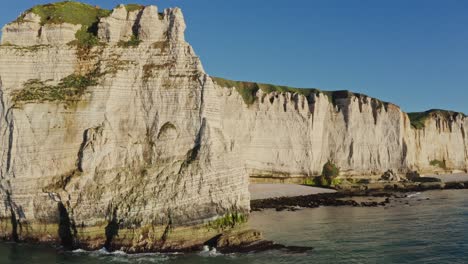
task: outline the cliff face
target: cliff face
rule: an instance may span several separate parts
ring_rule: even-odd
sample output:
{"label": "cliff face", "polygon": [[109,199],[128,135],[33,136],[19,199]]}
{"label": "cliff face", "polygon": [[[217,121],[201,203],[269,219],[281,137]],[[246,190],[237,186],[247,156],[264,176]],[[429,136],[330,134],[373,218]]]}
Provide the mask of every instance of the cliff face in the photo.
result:
{"label": "cliff face", "polygon": [[187,247],[196,242],[203,242],[218,231],[206,229],[206,223],[219,217],[237,218],[249,211],[248,176],[256,175],[289,177],[319,175],[325,162],[331,158],[347,175],[378,174],[390,169],[401,171],[418,170],[432,171],[438,169],[429,164],[434,160],[443,160],[449,168],[463,170],[467,169],[468,145],[465,139],[468,119],[461,115],[446,116],[435,113],[426,118],[424,129],[412,128],[409,118],[397,106],[359,95],[330,97],[324,93],[303,94],[289,91],[284,92],[258,91],[247,102],[233,85],[222,85],[205,74],[198,57],[184,38],[185,23],[180,9],[169,9],[160,14],[155,6],[132,8],[120,6],[109,12],[86,6],[87,13],[94,12],[99,19],[80,24],[72,19],[53,23],[47,20],[51,9],[29,10],[15,22],[4,26],[0,53],[0,200],[0,236],[18,239],[33,239],[41,241],[60,241],[66,245],[78,245],[91,248],[114,245],[136,250]]}
{"label": "cliff face", "polygon": [[[41,46],[24,46],[38,36],[37,31],[23,35],[21,29],[34,22],[13,23],[4,27],[3,43],[9,43],[0,47],[1,104],[0,109],[1,149],[0,160],[0,216],[3,220],[0,232],[4,236],[17,236],[21,239],[60,240],[77,243],[99,248],[112,239],[111,227],[117,226],[120,234],[113,239],[129,246],[144,243],[169,242],[167,231],[182,226],[193,225],[231,213],[247,213],[249,209],[249,196],[244,168],[237,161],[222,133],[219,114],[207,110],[212,101],[206,84],[210,78],[205,74],[198,58],[183,37],[185,26],[182,14],[179,9],[170,9],[159,15],[154,5],[131,12],[121,5],[108,17],[100,21],[97,34],[104,43],[93,47],[72,45],[68,39],[51,43],[41,41]],[[138,33],[129,37],[128,28],[138,29]],[[184,240],[205,239],[204,235],[188,237]],[[136,44],[129,43],[134,35],[139,37]],[[60,37],[67,34],[56,32]]]}
{"label": "cliff face", "polygon": [[[443,170],[465,171],[468,167],[468,148],[465,128],[468,124],[468,120],[462,113],[451,113],[444,111],[425,112],[424,127],[418,129],[412,126],[410,118],[398,106],[362,95],[345,92],[336,92],[332,93],[318,92],[308,94],[258,90],[254,95],[254,99],[249,102],[234,90],[240,87],[237,83],[218,85],[215,79],[215,86],[224,92],[221,98],[223,107],[222,112],[225,131],[236,142],[245,167],[251,176],[262,177],[320,176],[324,164],[330,159],[340,168],[344,176],[364,176],[381,175],[389,169],[402,173],[416,170],[425,173]],[[431,165],[434,161],[445,162],[446,168]]]}

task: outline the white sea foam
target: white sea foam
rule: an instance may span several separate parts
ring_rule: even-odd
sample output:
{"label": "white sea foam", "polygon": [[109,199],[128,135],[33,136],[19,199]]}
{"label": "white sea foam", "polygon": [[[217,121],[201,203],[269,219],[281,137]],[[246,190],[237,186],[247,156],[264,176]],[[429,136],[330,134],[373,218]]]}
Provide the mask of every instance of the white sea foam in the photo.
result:
{"label": "white sea foam", "polygon": [[[179,255],[182,253],[149,253],[129,254],[123,251],[119,250],[110,252],[106,248],[102,248],[95,251],[89,251],[82,249],[77,249],[72,251],[72,254],[85,254],[92,257],[106,259],[106,261],[110,261],[112,263],[164,263],[169,259],[171,255]],[[209,254],[213,254],[212,250]]]}
{"label": "white sea foam", "polygon": [[206,257],[212,257],[224,255],[218,252],[217,252],[216,248],[213,247],[211,250],[210,247],[205,245],[203,248],[203,249],[198,255]]}
{"label": "white sea foam", "polygon": [[417,196],[421,194],[420,192],[416,192],[418,193],[410,194],[406,197],[411,198],[412,198]]}
{"label": "white sea foam", "polygon": [[73,250],[72,253],[87,253],[89,252],[83,249],[75,249],[77,250]]}

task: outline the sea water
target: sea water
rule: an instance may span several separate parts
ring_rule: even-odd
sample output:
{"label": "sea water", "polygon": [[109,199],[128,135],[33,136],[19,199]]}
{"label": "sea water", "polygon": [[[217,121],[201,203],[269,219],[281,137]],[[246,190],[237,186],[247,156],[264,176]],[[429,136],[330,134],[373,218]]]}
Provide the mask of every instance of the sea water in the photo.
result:
{"label": "sea water", "polygon": [[271,210],[253,213],[249,222],[250,227],[263,231],[266,238],[288,245],[303,246],[312,246],[315,250],[305,253],[290,253],[282,251],[274,251],[246,254],[221,254],[214,249],[207,248],[200,252],[192,254],[148,254],[128,255],[122,252],[110,253],[104,250],[89,252],[78,250],[66,252],[51,247],[9,243],[0,243],[0,264],[20,263],[37,264],[59,263],[63,264],[82,263],[218,263],[226,264],[231,263],[382,263],[468,263],[468,190],[418,192],[406,198],[395,200],[386,207],[370,208],[338,207],[324,207],[313,209],[306,209],[294,212],[278,212]]}

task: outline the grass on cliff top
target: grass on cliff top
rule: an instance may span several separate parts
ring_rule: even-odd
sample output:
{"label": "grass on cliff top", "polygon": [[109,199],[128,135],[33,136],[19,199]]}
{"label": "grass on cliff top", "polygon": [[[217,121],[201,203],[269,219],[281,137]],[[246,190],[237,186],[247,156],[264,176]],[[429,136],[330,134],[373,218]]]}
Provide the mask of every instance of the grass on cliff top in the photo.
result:
{"label": "grass on cliff top", "polygon": [[23,13],[15,22],[23,22],[26,14],[31,12],[40,16],[42,25],[51,24],[57,24],[66,23],[78,25],[79,24],[83,25],[81,29],[76,34],[76,40],[70,44],[75,44],[81,47],[88,48],[97,45],[99,42],[97,36],[97,26],[100,18],[109,16],[112,12],[109,10],[99,8],[99,7],[72,1],[67,1],[61,2],[35,6]]}
{"label": "grass on cliff top", "polygon": [[[76,39],[68,44],[76,45],[80,48],[88,49],[99,44],[99,41],[97,37],[98,25],[100,18],[109,16],[112,12],[111,10],[103,9],[99,7],[73,1],[62,1],[64,2],[59,2],[35,6],[29,9],[17,18],[15,22],[24,22],[26,14],[31,12],[37,15],[41,18],[41,25],[52,24],[58,24],[67,23],[77,25],[81,23],[82,27],[75,35]],[[134,4],[128,4],[124,6],[128,12],[144,9],[144,5]],[[137,35],[136,38],[129,41],[120,43],[123,47],[131,47],[138,46],[139,43]]]}
{"label": "grass on cliff top", "polygon": [[40,16],[42,25],[49,24],[62,24],[60,23],[80,24],[88,27],[99,21],[99,18],[108,16],[112,13],[110,10],[99,8],[99,7],[77,2],[73,1],[63,1],[65,2],[60,2],[34,6],[18,18],[18,22],[24,21],[24,18],[27,13],[31,12]]}
{"label": "grass on cliff top", "polygon": [[431,117],[438,116],[439,116],[447,120],[454,118],[459,115],[466,117],[466,115],[462,113],[458,112],[451,111],[438,109],[433,109],[423,112],[414,112],[408,113],[408,116],[410,120],[411,124],[412,127],[416,129],[424,129],[425,127],[426,120]]}
{"label": "grass on cliff top", "polygon": [[[307,97],[321,93],[327,96],[331,103],[336,104],[337,99],[349,98],[352,96],[367,98],[371,98],[366,95],[352,92],[346,90],[338,91],[324,91],[314,88],[297,88],[286,86],[252,82],[238,81],[227,80],[227,79],[216,77],[212,77],[213,81],[218,85],[222,87],[231,88],[236,88],[236,89],[242,97],[244,101],[248,106],[254,103],[257,97],[256,95],[259,90],[261,90],[265,93],[279,92],[282,93],[297,93]],[[381,100],[373,99],[378,102],[380,106],[388,105],[388,103],[380,101]]]}
{"label": "grass on cliff top", "polygon": [[127,12],[131,12],[140,10],[144,8],[144,6],[139,4],[127,4],[125,5],[124,5],[127,11]]}

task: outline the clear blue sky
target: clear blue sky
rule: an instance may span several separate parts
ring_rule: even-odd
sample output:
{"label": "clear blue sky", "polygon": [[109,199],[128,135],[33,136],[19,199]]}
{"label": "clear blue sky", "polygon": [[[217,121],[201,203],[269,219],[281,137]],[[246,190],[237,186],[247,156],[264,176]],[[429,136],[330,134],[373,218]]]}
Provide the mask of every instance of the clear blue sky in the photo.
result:
{"label": "clear blue sky", "polygon": [[[155,4],[162,8],[177,6],[182,7],[187,23],[187,39],[201,58],[206,71],[211,75],[235,79],[332,90],[348,89],[399,104],[405,111],[416,111],[439,108],[468,112],[468,1],[464,0],[267,0],[140,0],[141,5]],[[0,11],[0,25],[12,20],[21,12],[34,4],[50,2],[46,0],[0,0],[2,7]],[[110,8],[122,2],[118,0],[87,0],[83,2]]]}

